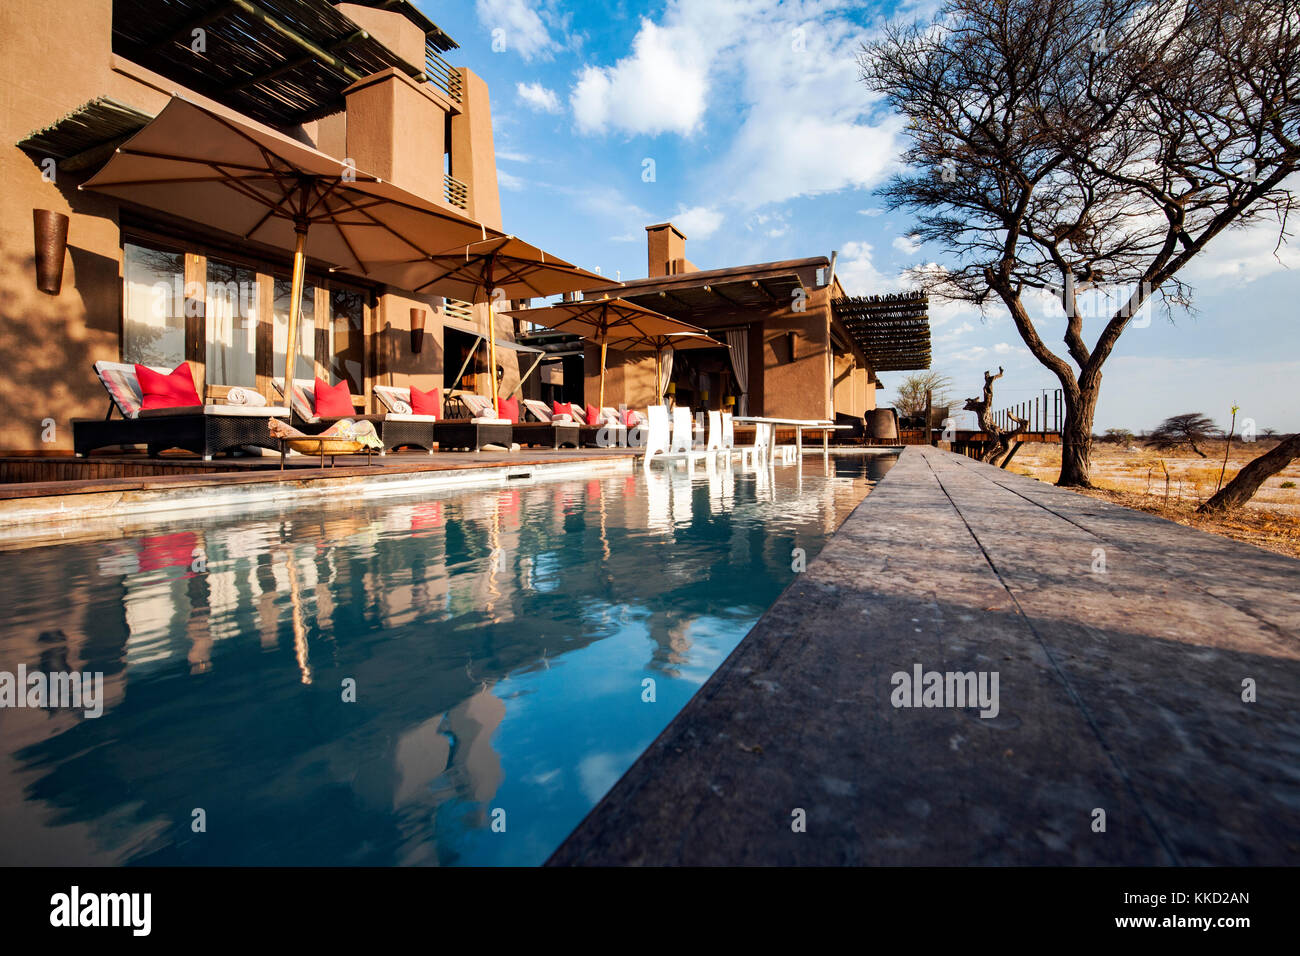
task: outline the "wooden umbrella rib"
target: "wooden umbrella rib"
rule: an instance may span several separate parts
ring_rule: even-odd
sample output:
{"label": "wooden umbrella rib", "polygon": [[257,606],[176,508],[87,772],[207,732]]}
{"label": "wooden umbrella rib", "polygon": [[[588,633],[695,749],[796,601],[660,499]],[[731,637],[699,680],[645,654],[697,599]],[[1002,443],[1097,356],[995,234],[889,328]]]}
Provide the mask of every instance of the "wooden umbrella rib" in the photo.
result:
{"label": "wooden umbrella rib", "polygon": [[[334,224],[339,236],[356,264],[358,269],[365,275],[369,275],[369,270],[356,251],[351,242],[342,228],[342,223],[335,221]],[[328,211],[328,202],[323,203]]]}

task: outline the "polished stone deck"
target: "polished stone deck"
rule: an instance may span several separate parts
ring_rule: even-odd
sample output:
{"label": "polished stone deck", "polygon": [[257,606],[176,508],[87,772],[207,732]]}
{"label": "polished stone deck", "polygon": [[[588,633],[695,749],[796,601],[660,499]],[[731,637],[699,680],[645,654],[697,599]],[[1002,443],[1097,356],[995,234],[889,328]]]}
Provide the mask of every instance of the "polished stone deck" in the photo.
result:
{"label": "polished stone deck", "polygon": [[[912,447],[695,697],[554,855],[552,864],[1293,864],[1300,860],[1300,562],[1034,481],[928,447]],[[983,719],[974,708],[892,706],[893,674],[923,670],[998,672],[998,715]],[[1256,702],[1243,701],[1243,681],[1254,681]],[[801,810],[807,832],[794,832]]]}

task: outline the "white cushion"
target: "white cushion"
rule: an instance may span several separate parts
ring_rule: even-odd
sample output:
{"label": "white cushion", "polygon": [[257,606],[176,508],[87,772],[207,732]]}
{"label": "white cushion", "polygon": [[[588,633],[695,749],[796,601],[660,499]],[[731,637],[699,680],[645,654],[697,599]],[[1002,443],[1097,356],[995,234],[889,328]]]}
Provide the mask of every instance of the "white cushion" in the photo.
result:
{"label": "white cushion", "polygon": [[509,425],[513,423],[508,419],[500,418],[474,418],[471,422],[478,424],[486,424]]}
{"label": "white cushion", "polygon": [[222,416],[284,417],[290,414],[289,408],[280,406],[253,406],[218,404],[218,405],[210,404],[203,407],[204,414]]}
{"label": "white cushion", "polygon": [[428,422],[430,423],[439,421],[438,416],[394,413],[391,412],[384,415],[384,420],[389,421],[412,422]]}

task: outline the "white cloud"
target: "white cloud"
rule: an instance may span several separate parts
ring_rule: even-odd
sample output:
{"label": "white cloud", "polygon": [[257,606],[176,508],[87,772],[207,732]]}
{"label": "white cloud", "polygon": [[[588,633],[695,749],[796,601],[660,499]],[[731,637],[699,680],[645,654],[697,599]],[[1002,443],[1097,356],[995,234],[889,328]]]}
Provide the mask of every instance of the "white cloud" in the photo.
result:
{"label": "white cloud", "polygon": [[538,58],[548,58],[557,46],[537,10],[525,0],[476,0],[476,11],[479,21],[488,29],[494,32],[493,41],[504,43],[504,52],[517,52],[526,62]]}
{"label": "white cloud", "polygon": [[1203,288],[1244,285],[1276,271],[1300,267],[1300,252],[1294,244],[1285,244],[1275,250],[1278,243],[1279,229],[1276,223],[1262,223],[1248,228],[1229,230],[1215,237],[1201,254],[1191,260],[1180,275],[1194,286]]}
{"label": "white cloud", "polygon": [[498,149],[495,153],[496,160],[504,160],[514,162],[532,162],[533,158],[530,155],[507,149]]}
{"label": "white cloud", "polygon": [[849,295],[872,295],[898,290],[898,278],[889,278],[877,269],[872,258],[873,246],[867,242],[850,241],[843,244],[840,249],[836,264],[836,276]]}
{"label": "white cloud", "polygon": [[517,86],[517,93],[527,106],[535,111],[556,114],[562,112],[562,108],[556,93],[550,89],[537,82],[527,84],[520,82]]}
{"label": "white cloud", "polygon": [[725,217],[715,208],[698,206],[690,208],[680,207],[671,220],[689,239],[708,239],[721,225]]}
{"label": "white cloud", "polygon": [[666,132],[688,135],[696,130],[704,114],[708,87],[708,55],[700,38],[686,31],[663,28],[644,18],[632,45],[632,53],[611,67],[585,66],[572,90],[570,100],[579,130],[586,133],[601,133],[611,130],[653,135]]}
{"label": "white cloud", "polygon": [[791,198],[877,185],[894,165],[902,123],[896,116],[873,121],[874,100],[858,79],[855,55],[865,37],[859,24],[837,17],[839,4],[799,0],[694,0],[690,3],[670,2],[658,22],[644,17],[632,44],[632,53],[611,66],[585,65],[571,91],[570,100],[580,133],[695,134],[707,121],[710,94],[721,89],[720,108],[742,117],[725,153],[699,174],[702,181],[728,184],[723,200],[750,209]]}
{"label": "white cloud", "polygon": [[870,217],[876,217],[884,214],[885,210],[882,208],[869,208],[863,209],[857,211],[859,215],[862,215]]}
{"label": "white cloud", "polygon": [[513,191],[520,191],[524,190],[527,184],[523,178],[503,170],[498,169],[497,174],[498,184],[501,188]]}
{"label": "white cloud", "polygon": [[920,249],[920,244],[915,241],[913,237],[909,235],[896,237],[892,242],[893,248],[903,254],[908,256],[915,255]]}

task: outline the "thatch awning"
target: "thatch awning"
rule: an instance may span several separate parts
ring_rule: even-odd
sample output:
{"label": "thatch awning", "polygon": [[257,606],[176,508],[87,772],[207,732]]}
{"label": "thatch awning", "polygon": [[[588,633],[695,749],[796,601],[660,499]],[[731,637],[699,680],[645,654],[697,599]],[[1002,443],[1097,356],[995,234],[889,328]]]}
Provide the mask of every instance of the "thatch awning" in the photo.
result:
{"label": "thatch awning", "polygon": [[869,359],[875,372],[885,371],[929,369],[931,360],[931,346],[928,313],[928,295],[922,292],[875,296],[835,298],[832,302],[834,314]]}
{"label": "thatch awning", "polygon": [[153,119],[151,115],[106,97],[100,97],[84,104],[45,128],[33,132],[15,145],[40,158],[50,157],[58,161],[61,169],[71,171],[92,165],[107,158],[115,148]]}

